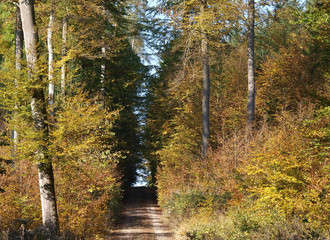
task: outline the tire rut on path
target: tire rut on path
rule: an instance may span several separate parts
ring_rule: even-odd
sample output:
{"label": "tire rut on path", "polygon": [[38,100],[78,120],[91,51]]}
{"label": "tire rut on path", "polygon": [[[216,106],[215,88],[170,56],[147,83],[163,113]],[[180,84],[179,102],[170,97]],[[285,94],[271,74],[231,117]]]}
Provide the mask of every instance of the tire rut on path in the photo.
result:
{"label": "tire rut on path", "polygon": [[144,187],[136,187],[130,189],[127,193],[124,203],[124,208],[121,214],[121,217],[118,224],[116,228],[112,233],[109,239],[114,240],[128,239],[141,240],[168,240],[172,239],[172,235],[169,228],[165,226],[162,220],[162,213],[160,208],[157,203],[154,191],[151,189]]}

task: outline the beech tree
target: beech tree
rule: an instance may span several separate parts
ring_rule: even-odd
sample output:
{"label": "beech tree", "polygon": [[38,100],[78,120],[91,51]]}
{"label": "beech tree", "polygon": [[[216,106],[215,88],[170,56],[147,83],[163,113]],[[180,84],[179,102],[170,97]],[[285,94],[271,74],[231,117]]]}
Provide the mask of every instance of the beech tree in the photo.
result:
{"label": "beech tree", "polygon": [[[203,81],[203,89],[202,112],[202,158],[207,154],[209,142],[210,135],[209,126],[209,109],[210,87],[210,79],[209,68],[208,45],[208,41],[207,34],[203,28],[205,20],[203,18],[202,25],[202,30],[201,51],[202,65],[203,71],[202,69]],[[207,0],[202,0],[201,3],[201,13],[202,15],[205,13],[207,6],[208,8],[207,1]]]}
{"label": "beech tree", "polygon": [[[61,55],[62,53],[62,58],[66,56],[67,50],[67,43],[68,25],[68,15],[65,11],[65,15],[62,21],[62,50]],[[65,94],[66,80],[66,73],[67,69],[66,62],[64,61],[61,67],[61,92],[62,98]],[[67,11],[67,9],[64,10]]]}
{"label": "beech tree", "polygon": [[[19,84],[17,83],[21,71],[22,69],[22,63],[21,65],[23,50],[23,34],[21,16],[19,6],[16,6],[16,20],[15,39],[15,68],[17,72],[16,75],[17,73],[16,83],[14,84]],[[18,133],[14,128],[12,131],[12,138],[14,142],[14,147],[13,151],[15,151],[17,141]],[[15,155],[15,153],[12,154]]]}
{"label": "beech tree", "polygon": [[58,220],[53,171],[51,158],[47,147],[49,135],[48,129],[46,105],[47,105],[43,88],[43,81],[42,77],[38,72],[38,36],[37,27],[35,23],[34,4],[32,0],[21,0],[19,1],[24,36],[26,55],[31,83],[29,91],[31,95],[31,105],[34,128],[37,134],[35,154],[35,160],[37,161],[39,178],[39,184],[41,201],[43,225],[54,234],[58,233],[59,229],[59,224]]}
{"label": "beech tree", "polygon": [[251,125],[252,124],[254,120],[255,104],[255,85],[254,54],[254,23],[255,11],[254,0],[249,0],[248,5],[248,34],[247,39],[248,37],[248,106],[247,121],[247,125]]}
{"label": "beech tree", "polygon": [[[49,15],[49,21],[47,35],[48,55],[48,74],[49,86],[48,99],[50,107],[53,108],[54,102],[55,87],[53,77],[54,79],[54,62],[53,43],[53,31],[54,19],[54,15],[53,2],[51,2],[51,7]],[[51,110],[53,115],[54,114],[53,110]]]}

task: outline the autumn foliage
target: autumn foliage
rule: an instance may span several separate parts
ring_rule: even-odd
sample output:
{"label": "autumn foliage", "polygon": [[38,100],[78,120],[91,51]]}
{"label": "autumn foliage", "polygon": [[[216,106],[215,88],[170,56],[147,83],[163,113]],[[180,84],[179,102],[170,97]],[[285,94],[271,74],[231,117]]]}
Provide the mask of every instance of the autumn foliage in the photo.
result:
{"label": "autumn foliage", "polygon": [[[70,234],[87,237],[102,233],[111,225],[120,207],[121,193],[115,153],[111,150],[111,146],[105,143],[111,135],[111,124],[115,121],[116,113],[106,112],[96,100],[92,101],[85,94],[80,91],[76,95],[66,98],[62,105],[61,110],[57,111],[57,118],[52,124],[51,139],[49,148],[53,157],[54,165],[55,184],[57,197],[59,218],[63,234]],[[11,227],[15,219],[25,219],[29,221],[28,226],[32,228],[41,225],[40,198],[39,194],[36,164],[30,160],[30,139],[26,140],[25,135],[29,130],[18,128],[20,136],[16,154],[16,160],[11,164],[6,166],[7,174],[1,177],[1,185],[5,193],[1,199],[1,224],[3,228]],[[5,147],[2,151],[8,150],[6,156],[10,157],[10,147]]]}
{"label": "autumn foliage", "polygon": [[[46,32],[52,5],[46,1],[35,1],[37,25],[40,29],[38,85],[31,76],[25,57],[26,53],[22,52],[21,70],[15,68],[15,12],[13,1],[1,1],[0,7],[0,229],[19,229],[18,219],[28,220],[27,228],[37,228],[42,224],[36,160],[38,149],[45,148],[54,168],[56,195],[61,233],[63,237],[96,239],[110,229],[120,206],[122,192],[135,181],[137,168],[142,165],[149,171],[148,184],[157,189],[158,200],[174,230],[176,239],[330,239],[329,162],[329,96],[329,4],[326,0],[300,1],[256,1],[255,23],[255,69],[256,103],[254,122],[247,126],[247,1],[181,0],[160,1],[153,9],[145,10],[145,1],[111,1],[89,0],[84,2],[68,1],[55,1],[53,80],[49,80]],[[200,44],[206,40],[208,45],[207,58],[211,85],[210,96],[210,135],[208,152],[201,156],[203,79],[203,51]],[[30,102],[32,86],[45,91],[50,83],[55,85],[55,104],[48,105],[46,96],[43,100],[47,106],[47,129],[39,133],[34,130]],[[148,58],[150,51],[143,55],[143,48],[148,42],[158,54],[161,63],[150,71],[143,63],[142,57]],[[63,25],[68,20],[67,38],[63,44]],[[66,65],[65,86],[61,86],[62,75],[61,68]],[[161,12],[160,19],[146,19],[148,14],[155,16]],[[18,132],[18,138],[10,139],[12,129]]]}
{"label": "autumn foliage", "polygon": [[[143,65],[138,55],[139,47],[131,43],[132,38],[137,39],[140,31],[136,29],[141,17],[132,12],[132,7],[141,8],[138,3],[119,1],[107,1],[92,0],[84,2],[57,1],[51,2],[23,1],[35,10],[30,17],[36,20],[34,29],[39,30],[38,39],[38,72],[31,72],[26,60],[26,52],[15,54],[18,43],[15,39],[15,31],[20,28],[17,14],[21,12],[17,5],[17,1],[1,1],[0,6],[0,170],[0,238],[6,234],[19,229],[22,222],[27,222],[26,226],[29,231],[41,229],[43,223],[42,215],[47,209],[41,209],[37,166],[39,149],[43,149],[44,153],[40,155],[54,173],[56,198],[61,237],[68,239],[94,239],[106,234],[111,230],[120,209],[124,186],[130,186],[135,180],[137,164],[141,161],[138,117],[134,114],[139,105],[138,89],[147,76],[148,68]],[[33,122],[31,99],[35,89],[45,93],[39,100],[48,111],[41,113],[45,123],[42,131],[36,131]],[[11,139],[13,129],[18,133],[17,138]],[[53,58],[52,67],[49,62]],[[55,91],[51,93],[51,85]],[[51,25],[50,15],[53,16]],[[52,96],[47,96],[48,91]]]}
{"label": "autumn foliage", "polygon": [[[198,26],[198,3],[191,1],[170,6],[164,4],[165,9],[175,10],[180,9],[174,17],[196,21],[192,23],[176,21],[173,26],[182,29],[168,45],[167,51],[163,53],[158,82],[153,85],[147,123],[147,141],[157,140],[157,145],[146,142],[149,150],[153,149],[152,154],[148,155],[158,166],[154,183],[157,187],[159,201],[173,225],[178,239],[329,239],[329,70],[327,64],[328,58],[324,55],[328,50],[329,45],[323,34],[324,28],[318,23],[330,21],[324,10],[326,3],[307,4],[308,10],[304,11],[294,2],[278,2],[277,7],[267,13],[263,12],[263,5],[257,5],[256,50],[256,107],[255,120],[252,129],[246,127],[247,85],[247,59],[245,38],[240,38],[241,30],[233,26],[227,33],[226,26],[217,25],[226,37],[217,36],[222,40],[222,45],[213,44],[214,39],[210,38],[210,67],[211,89],[210,104],[211,148],[206,159],[201,159],[200,151],[201,137],[201,65],[198,60],[199,52],[197,39],[191,40],[193,35],[190,30]],[[214,18],[208,19],[210,26]],[[167,118],[156,112],[161,111]]]}

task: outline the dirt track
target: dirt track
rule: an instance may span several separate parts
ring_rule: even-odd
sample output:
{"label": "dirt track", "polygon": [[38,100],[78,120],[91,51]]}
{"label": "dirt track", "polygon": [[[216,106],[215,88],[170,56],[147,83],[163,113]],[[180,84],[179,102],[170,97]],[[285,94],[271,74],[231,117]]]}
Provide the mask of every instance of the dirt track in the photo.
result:
{"label": "dirt track", "polygon": [[157,204],[156,199],[154,192],[150,189],[143,187],[136,188],[131,188],[128,192],[125,198],[124,204],[125,208],[122,212],[121,217],[117,226],[116,230],[113,231],[109,240],[131,239],[138,240],[168,240],[172,239],[170,229],[163,224],[162,217],[162,213],[160,208]]}

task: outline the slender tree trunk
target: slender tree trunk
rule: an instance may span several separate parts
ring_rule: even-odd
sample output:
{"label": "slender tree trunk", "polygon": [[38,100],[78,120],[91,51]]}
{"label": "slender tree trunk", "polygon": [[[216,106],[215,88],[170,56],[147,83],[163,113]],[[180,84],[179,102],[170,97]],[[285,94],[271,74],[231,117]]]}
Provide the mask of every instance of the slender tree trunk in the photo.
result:
{"label": "slender tree trunk", "polygon": [[[17,78],[15,79],[15,83],[17,86],[19,79],[20,71],[22,70],[21,59],[22,59],[23,47],[23,35],[21,18],[20,11],[19,7],[17,5],[16,16],[16,22],[15,41],[15,68],[17,72]],[[18,134],[16,130],[12,130],[12,139],[14,143],[13,156],[15,156],[16,147],[17,143]],[[15,110],[17,106],[15,103]]]}
{"label": "slender tree trunk", "polygon": [[21,61],[22,57],[23,45],[23,36],[22,23],[21,19],[20,10],[18,6],[17,5],[16,18],[16,22],[15,41],[15,68],[16,70],[21,71],[22,69]]}
{"label": "slender tree trunk", "polygon": [[19,0],[20,8],[25,44],[26,55],[29,72],[29,76],[32,80],[32,85],[30,90],[31,94],[31,105],[34,128],[38,135],[36,151],[35,157],[38,163],[39,186],[40,192],[43,224],[47,229],[55,235],[59,230],[56,201],[55,195],[54,180],[52,165],[47,146],[49,134],[48,131],[46,106],[47,104],[42,86],[42,78],[38,73],[37,64],[38,54],[37,50],[38,38],[37,30],[35,22],[34,5],[32,0]]}
{"label": "slender tree trunk", "polygon": [[49,85],[48,100],[51,110],[51,114],[54,115],[53,107],[54,101],[54,91],[55,89],[53,80],[54,76],[54,63],[53,44],[53,30],[54,18],[53,3],[51,3],[51,8],[49,20],[48,30],[47,35],[48,55],[48,73]]}
{"label": "slender tree trunk", "polygon": [[[63,19],[62,34],[62,57],[65,57],[66,55],[67,47],[66,49],[67,41],[68,21],[68,17],[66,15]],[[65,95],[66,81],[66,62],[63,62],[63,64],[61,67],[61,95],[63,96]]]}
{"label": "slender tree trunk", "polygon": [[134,53],[135,45],[135,38],[136,38],[134,35],[131,43],[131,48]]}
{"label": "slender tree trunk", "polygon": [[255,13],[254,0],[249,0],[249,4],[248,23],[248,105],[247,122],[247,126],[251,126],[254,120],[255,106],[255,80],[254,59],[254,15]]}
{"label": "slender tree trunk", "polygon": [[[101,90],[101,96],[102,106],[105,107],[105,95],[104,80],[105,80],[106,66],[104,61],[101,65],[101,74],[100,78]],[[102,60],[104,60],[105,61],[106,57],[106,48],[104,47],[102,47]]]}
{"label": "slender tree trunk", "polygon": [[[202,63],[203,71],[202,70],[203,78],[203,90],[202,111],[202,158],[206,156],[208,150],[210,134],[209,131],[209,107],[210,85],[209,67],[208,48],[208,43],[207,34],[204,30],[202,33],[201,50]],[[206,1],[202,1],[201,12],[203,15],[207,6],[207,1],[205,0]]]}

